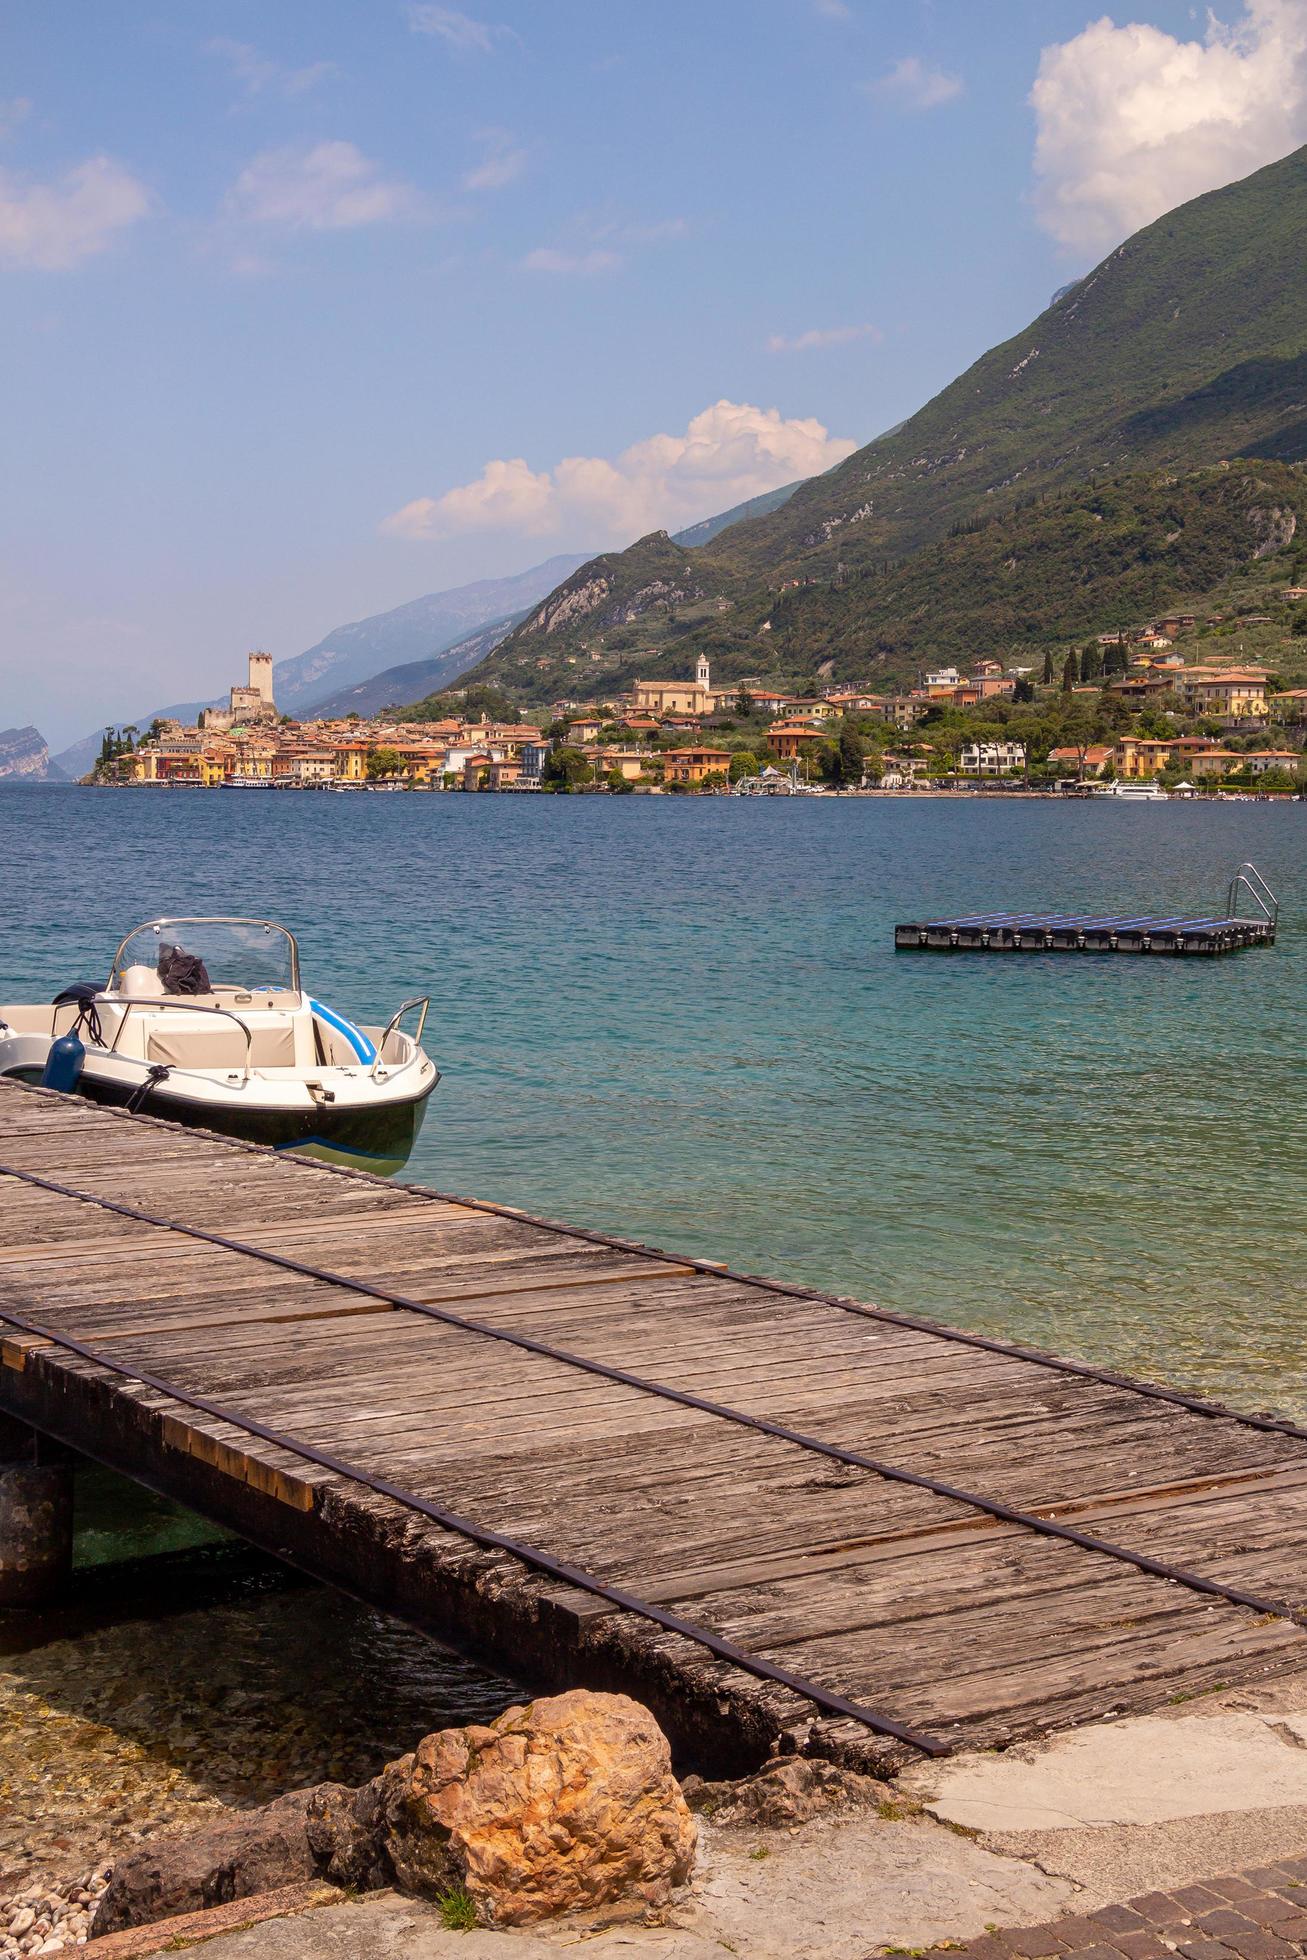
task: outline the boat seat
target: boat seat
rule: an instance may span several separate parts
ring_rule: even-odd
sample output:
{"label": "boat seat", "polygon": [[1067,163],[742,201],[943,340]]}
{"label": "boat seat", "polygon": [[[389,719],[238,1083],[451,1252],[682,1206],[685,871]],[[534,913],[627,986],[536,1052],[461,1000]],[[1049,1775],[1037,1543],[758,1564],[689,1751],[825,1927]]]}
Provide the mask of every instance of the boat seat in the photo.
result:
{"label": "boat seat", "polygon": [[[212,1027],[194,1028],[157,1026],[151,1029],[147,1044],[147,1060],[189,1069],[243,1068],[246,1047],[244,1034],[234,1025],[216,1024]],[[251,1030],[250,1061],[255,1068],[293,1067],[295,1063],[293,1028],[287,1025],[282,1027],[258,1027]]]}
{"label": "boat seat", "polygon": [[147,997],[162,997],[164,992],[163,983],[154,967],[142,963],[131,965],[121,971],[118,976],[116,991],[124,995],[136,998]]}

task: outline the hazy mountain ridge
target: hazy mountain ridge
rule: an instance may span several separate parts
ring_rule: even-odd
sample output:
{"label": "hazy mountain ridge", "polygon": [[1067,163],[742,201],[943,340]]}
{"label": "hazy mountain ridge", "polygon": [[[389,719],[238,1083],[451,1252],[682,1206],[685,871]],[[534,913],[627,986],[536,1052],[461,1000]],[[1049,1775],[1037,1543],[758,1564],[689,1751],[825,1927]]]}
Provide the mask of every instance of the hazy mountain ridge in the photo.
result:
{"label": "hazy mountain ridge", "polygon": [[325,720],[356,714],[367,719],[390,707],[402,706],[451,686],[461,674],[484,658],[525,615],[521,612],[494,622],[430,658],[397,665],[313,703],[312,712]]}

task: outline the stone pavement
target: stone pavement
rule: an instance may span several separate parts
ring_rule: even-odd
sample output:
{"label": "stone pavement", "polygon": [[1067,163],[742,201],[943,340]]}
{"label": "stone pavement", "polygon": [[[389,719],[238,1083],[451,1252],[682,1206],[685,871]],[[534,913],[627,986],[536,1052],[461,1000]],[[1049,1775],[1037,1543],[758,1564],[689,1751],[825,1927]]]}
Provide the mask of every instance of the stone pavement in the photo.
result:
{"label": "stone pavement", "polygon": [[1189,1960],[1294,1960],[1307,1953],[1307,1856],[1258,1867],[1168,1891],[1155,1891],[1083,1915],[1065,1916],[1036,1927],[999,1929],[963,1944],[945,1943],[958,1960],[1032,1960],[1064,1956],[1071,1960],[1168,1960],[1175,1954]]}

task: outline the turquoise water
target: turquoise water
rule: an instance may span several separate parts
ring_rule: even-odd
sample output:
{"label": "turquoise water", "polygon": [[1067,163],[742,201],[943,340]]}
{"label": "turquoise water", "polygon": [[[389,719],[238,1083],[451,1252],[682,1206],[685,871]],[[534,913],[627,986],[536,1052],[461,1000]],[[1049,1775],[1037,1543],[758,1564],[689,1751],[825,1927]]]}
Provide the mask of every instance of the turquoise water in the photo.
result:
{"label": "turquoise water", "polygon": [[[122,932],[161,912],[246,912],[278,918],[299,935],[305,979],[316,994],[357,1018],[380,1018],[415,990],[433,994],[426,1044],[444,1072],[408,1175],[424,1181],[1093,1358],[1256,1406],[1307,1412],[1302,1000],[1307,967],[1307,806],[825,800],[394,797],[84,790],[0,788],[0,851],[6,868],[0,998],[44,998],[75,977],[101,978]],[[1223,961],[895,955],[896,919],[997,906],[1178,911],[1222,904],[1232,868],[1253,858],[1286,903],[1278,945]]]}

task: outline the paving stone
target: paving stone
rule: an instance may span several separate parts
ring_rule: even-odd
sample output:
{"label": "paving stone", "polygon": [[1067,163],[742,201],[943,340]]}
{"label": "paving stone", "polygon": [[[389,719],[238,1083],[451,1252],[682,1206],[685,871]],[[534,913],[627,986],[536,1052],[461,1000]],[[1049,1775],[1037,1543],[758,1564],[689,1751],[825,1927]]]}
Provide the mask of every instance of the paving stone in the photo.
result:
{"label": "paving stone", "polygon": [[1146,1921],[1139,1912],[1124,1904],[1111,1904],[1088,1915],[1090,1924],[1110,1934],[1126,1933],[1143,1929]]}
{"label": "paving stone", "polygon": [[1039,1960],[1040,1956],[1065,1954],[1069,1951],[1064,1939],[1050,1924],[1038,1927],[1019,1929],[1003,1929],[996,1938],[1011,1952],[1027,1960]]}
{"label": "paving stone", "polygon": [[1073,1960],[1123,1960],[1119,1952],[1115,1947],[1102,1944],[1097,1944],[1075,1949]]}
{"label": "paving stone", "polygon": [[1126,1902],[1129,1907],[1139,1913],[1145,1923],[1156,1926],[1166,1926],[1187,1922],[1191,1916],[1189,1909],[1182,1905],[1170,1894],[1163,1892],[1154,1892],[1135,1897]]}
{"label": "paving stone", "polygon": [[1304,1908],[1279,1895],[1262,1892],[1237,1901],[1237,1910],[1260,1925],[1274,1927],[1283,1921],[1291,1919],[1301,1914]]}
{"label": "paving stone", "polygon": [[1298,1949],[1288,1942],[1259,1929],[1248,1935],[1231,1939],[1233,1951],[1239,1955],[1241,1960],[1298,1960]]}
{"label": "paving stone", "polygon": [[1261,1889],[1238,1876],[1231,1876],[1205,1881],[1207,1888],[1217,1892],[1227,1899],[1236,1900],[1246,1897],[1258,1896]]}
{"label": "paving stone", "polygon": [[1195,1922],[1196,1927],[1203,1935],[1227,1941],[1262,1930],[1250,1918],[1228,1906],[1201,1915]]}
{"label": "paving stone", "polygon": [[1226,1903],[1219,1895],[1209,1890],[1203,1885],[1196,1884],[1174,1889],[1171,1894],[1173,1899],[1191,1913],[1196,1914],[1214,1909]]}
{"label": "paving stone", "polygon": [[1220,1941],[1200,1936],[1179,1943],[1176,1950],[1188,1960],[1229,1960],[1231,1949]]}
{"label": "paving stone", "polygon": [[1150,1929],[1114,1935],[1114,1943],[1119,1952],[1129,1960],[1164,1960],[1172,1951],[1156,1933]]}
{"label": "paving stone", "polygon": [[1051,1923],[1050,1928],[1062,1941],[1067,1948],[1078,1951],[1101,1939],[1101,1930],[1089,1916],[1070,1914]]}

